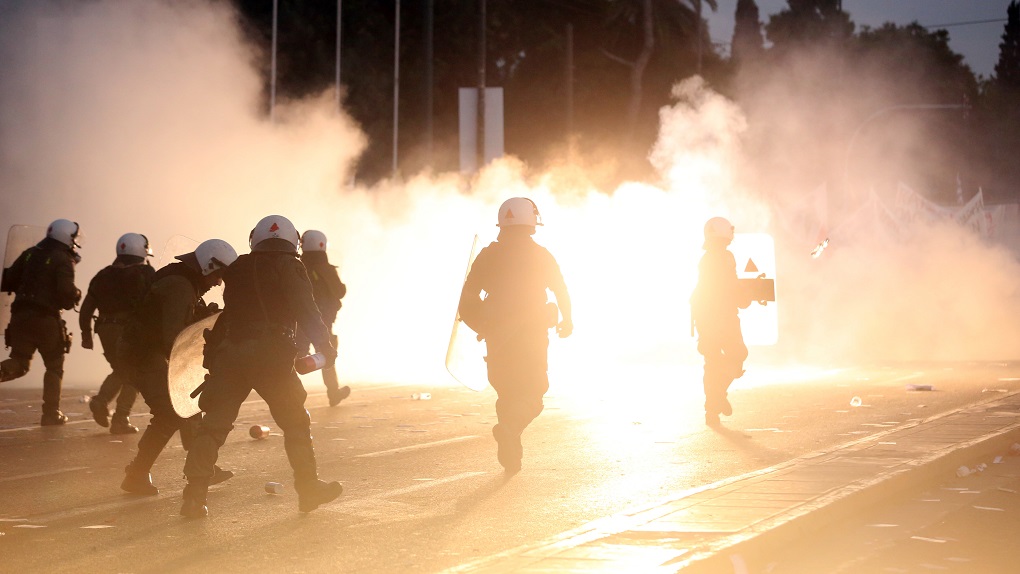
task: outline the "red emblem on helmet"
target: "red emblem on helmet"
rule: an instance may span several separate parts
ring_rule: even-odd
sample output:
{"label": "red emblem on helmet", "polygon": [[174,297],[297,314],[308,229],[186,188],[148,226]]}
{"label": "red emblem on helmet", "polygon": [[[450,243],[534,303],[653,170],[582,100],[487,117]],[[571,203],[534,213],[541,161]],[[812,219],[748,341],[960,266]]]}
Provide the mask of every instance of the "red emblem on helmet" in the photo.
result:
{"label": "red emblem on helmet", "polygon": [[120,248],[122,251],[126,249],[126,243],[122,242],[120,245]]}
{"label": "red emblem on helmet", "polygon": [[279,229],[278,223],[274,222],[273,223],[269,229],[270,232],[277,232]]}

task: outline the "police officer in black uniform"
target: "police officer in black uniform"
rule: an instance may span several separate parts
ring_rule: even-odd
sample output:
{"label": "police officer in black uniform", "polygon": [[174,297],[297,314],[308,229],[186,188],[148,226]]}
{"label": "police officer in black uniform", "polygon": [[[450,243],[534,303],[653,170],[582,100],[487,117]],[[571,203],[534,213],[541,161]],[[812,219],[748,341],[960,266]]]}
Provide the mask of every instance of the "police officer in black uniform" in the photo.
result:
{"label": "police officer in black uniform", "polygon": [[74,285],[75,265],[81,260],[76,250],[80,229],[77,223],[60,218],[51,223],[43,240],[22,253],[10,268],[4,271],[2,291],[16,294],[11,309],[11,319],[5,334],[7,346],[11,348],[10,358],[0,362],[0,382],[16,379],[27,374],[34,351],[39,350],[46,370],[43,379],[43,405],[40,425],[64,425],[68,419],[59,409],[63,372],[64,356],[70,349],[71,338],[61,317],[62,310],[72,309],[80,301],[81,293]]}
{"label": "police officer in black uniform", "polygon": [[[311,283],[314,300],[320,312],[321,318],[327,329],[331,328],[342,305],[341,299],[346,295],[347,287],[341,280],[336,266],[330,264],[327,253],[327,238],[323,232],[316,230],[306,230],[301,238],[301,261],[304,265]],[[322,368],[322,374],[330,406],[335,406],[350,395],[350,386],[340,387],[335,364]],[[308,352],[310,343],[308,338],[299,328],[298,333],[298,348],[303,352]],[[330,341],[334,348],[338,348],[338,337],[331,333]]]}
{"label": "police officer in black uniform", "polygon": [[[182,443],[186,449],[190,447],[194,421],[181,418],[174,410],[168,387],[169,358],[177,335],[187,326],[207,316],[211,311],[201,298],[208,290],[220,283],[224,270],[237,258],[234,249],[223,240],[211,239],[198,245],[194,252],[177,256],[178,261],[158,270],[146,295],[134,311],[117,346],[117,356],[153,414],[150,423],[138,441],[138,453],[125,469],[125,477],[120,488],[133,494],[156,495],[159,490],[152,484],[150,471],[155,461],[175,432],[180,431]],[[226,480],[233,474],[224,470],[218,481]]]}
{"label": "police officer in black uniform", "polygon": [[749,307],[751,298],[739,286],[734,255],[727,248],[734,238],[734,227],[726,218],[714,217],[706,222],[704,230],[704,254],[699,263],[698,281],[690,299],[693,323],[698,335],[698,352],[704,356],[703,386],[705,395],[705,421],[708,426],[717,426],[720,422],[719,415],[732,415],[732,407],[728,399],[728,389],[732,382],[744,374],[743,364],[748,356],[748,350],[743,340],[737,309]]}
{"label": "police officer in black uniform", "polygon": [[294,368],[297,349],[294,340],[295,328],[303,330],[328,365],[335,361],[336,354],[314,301],[306,270],[297,257],[299,235],[292,223],[284,216],[272,215],[261,219],[250,234],[251,253],[240,256],[224,275],[224,310],[213,330],[206,335],[205,360],[209,373],[198,405],[204,412],[184,468],[188,483],[183,493],[182,515],[191,518],[207,517],[206,496],[219,450],[232,429],[242,403],[253,389],[265,400],[275,421],[284,432],[284,445],[294,476],[300,511],[308,512],[337,498],[343,492],[340,483],[319,481],[310,428],[310,417],[303,404],[307,396]]}
{"label": "police officer in black uniform", "polygon": [[[113,370],[104,380],[97,394],[90,399],[89,406],[95,420],[101,427],[110,427],[111,434],[129,434],[138,432],[138,428],[131,424],[128,418],[137,396],[137,392],[127,379],[117,359],[116,345],[134,308],[140,303],[152,282],[155,271],[146,259],[152,255],[147,238],[139,233],[126,233],[117,240],[116,257],[112,264],[99,271],[91,281],[86,295],[82,302],[79,323],[82,335],[82,348],[93,349],[92,323],[97,309],[99,314],[95,319],[95,331],[101,342],[104,356]],[[111,421],[108,405],[115,396],[117,400],[116,407]]]}
{"label": "police officer in black uniform", "polygon": [[[537,225],[542,225],[537,207],[529,198],[510,198],[502,204],[498,213],[499,234],[496,241],[481,250],[472,265],[461,294],[459,312],[465,323],[485,340],[488,380],[497,393],[496,410],[498,422],[491,431],[498,444],[497,459],[509,474],[520,470],[523,451],[521,436],[524,430],[544,409],[543,397],[548,390],[548,330],[555,326],[560,338],[569,336],[573,329],[570,297],[558,265],[551,253],[532,239]],[[547,301],[546,289],[553,291],[559,307]],[[483,301],[479,297],[483,291],[488,294]]]}

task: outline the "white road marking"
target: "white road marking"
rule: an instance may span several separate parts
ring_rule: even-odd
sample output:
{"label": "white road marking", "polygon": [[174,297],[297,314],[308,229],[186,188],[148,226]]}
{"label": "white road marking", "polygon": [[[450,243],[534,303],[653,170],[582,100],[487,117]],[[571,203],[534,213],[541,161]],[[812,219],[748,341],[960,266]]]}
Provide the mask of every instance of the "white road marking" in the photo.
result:
{"label": "white road marking", "polygon": [[57,469],[56,470],[33,473],[0,478],[0,482],[6,482],[46,476],[88,469],[90,467],[73,467],[69,468]]}
{"label": "white road marking", "polygon": [[417,444],[380,451],[356,455],[352,458],[371,458],[412,451],[455,443],[473,439],[480,438],[480,435],[468,435],[430,442]]}
{"label": "white road marking", "polygon": [[407,487],[379,493],[361,498],[356,498],[352,500],[374,500],[388,498],[422,490],[433,487],[481,475],[488,474],[485,472],[476,471],[472,472],[467,472],[445,478],[437,479],[427,482],[423,482]]}

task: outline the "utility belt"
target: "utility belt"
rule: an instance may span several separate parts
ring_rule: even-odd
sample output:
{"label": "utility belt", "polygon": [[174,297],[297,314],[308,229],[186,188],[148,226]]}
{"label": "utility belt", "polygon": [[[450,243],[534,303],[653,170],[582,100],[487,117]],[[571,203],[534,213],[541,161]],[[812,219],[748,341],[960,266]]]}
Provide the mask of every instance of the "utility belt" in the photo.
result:
{"label": "utility belt", "polygon": [[242,323],[231,323],[221,335],[217,331],[218,325],[204,334],[206,342],[203,365],[212,372],[225,368],[235,376],[246,378],[263,375],[282,376],[293,370],[293,363],[297,353],[294,328],[265,322],[244,322]]}
{"label": "utility belt", "polygon": [[130,313],[104,314],[100,313],[95,322],[96,325],[109,324],[126,325],[130,319]]}
{"label": "utility belt", "polygon": [[33,295],[28,294],[24,295],[18,295],[11,307],[12,313],[16,312],[21,313],[29,313],[51,317],[60,318],[61,314],[60,310],[55,308],[40,301]]}
{"label": "utility belt", "polygon": [[258,321],[260,322],[232,322],[227,326],[226,333],[227,340],[237,340],[267,338],[290,340],[292,343],[295,339],[295,331],[292,327],[277,324]]}

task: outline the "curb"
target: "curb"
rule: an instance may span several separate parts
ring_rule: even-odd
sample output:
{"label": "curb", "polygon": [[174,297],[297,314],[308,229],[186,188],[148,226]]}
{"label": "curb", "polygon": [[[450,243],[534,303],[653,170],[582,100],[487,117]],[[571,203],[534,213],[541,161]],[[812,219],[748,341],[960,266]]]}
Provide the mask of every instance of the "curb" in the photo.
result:
{"label": "curb", "polygon": [[[723,572],[741,572],[761,570],[774,548],[799,541],[806,535],[859,512],[863,508],[875,506],[905,491],[926,489],[942,483],[955,474],[955,469],[962,465],[1004,454],[1012,443],[1020,441],[1020,420],[1007,427],[919,459],[863,485],[853,484],[831,495],[832,499],[793,517],[779,517],[780,523],[763,526],[761,531],[745,539],[716,550],[709,555],[680,557],[668,566],[674,567],[670,571],[688,574],[717,574]],[[736,563],[742,563],[746,569],[737,569]]]}

